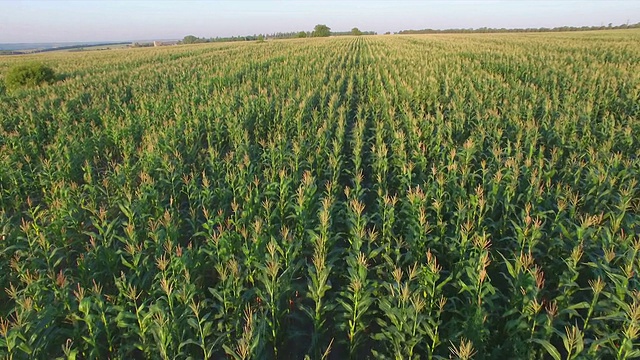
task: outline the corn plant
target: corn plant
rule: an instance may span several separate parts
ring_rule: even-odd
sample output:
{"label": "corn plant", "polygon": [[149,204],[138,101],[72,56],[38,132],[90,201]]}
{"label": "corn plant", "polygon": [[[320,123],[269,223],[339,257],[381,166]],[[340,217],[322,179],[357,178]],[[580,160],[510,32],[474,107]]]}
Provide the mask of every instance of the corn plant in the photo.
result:
{"label": "corn plant", "polygon": [[0,354],[1,358],[183,358],[284,359],[288,358],[519,359],[639,358],[640,184],[639,32],[631,29],[583,33],[437,35],[282,40],[263,43],[205,44],[99,52],[61,53],[0,57],[0,74],[35,59],[66,75],[64,82],[0,93]]}

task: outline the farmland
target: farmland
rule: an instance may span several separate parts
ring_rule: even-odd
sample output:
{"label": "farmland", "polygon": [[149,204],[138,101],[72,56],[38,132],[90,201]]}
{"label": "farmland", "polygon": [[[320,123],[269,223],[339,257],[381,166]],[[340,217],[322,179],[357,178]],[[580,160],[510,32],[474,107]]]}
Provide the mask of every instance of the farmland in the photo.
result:
{"label": "farmland", "polygon": [[544,359],[628,359],[640,357],[640,63],[639,30],[583,33],[348,37],[235,44],[214,44],[99,52],[0,57],[0,78],[14,65],[32,59],[48,64],[62,76],[55,84],[13,91],[0,87],[0,356],[16,359],[59,358],[366,359]]}

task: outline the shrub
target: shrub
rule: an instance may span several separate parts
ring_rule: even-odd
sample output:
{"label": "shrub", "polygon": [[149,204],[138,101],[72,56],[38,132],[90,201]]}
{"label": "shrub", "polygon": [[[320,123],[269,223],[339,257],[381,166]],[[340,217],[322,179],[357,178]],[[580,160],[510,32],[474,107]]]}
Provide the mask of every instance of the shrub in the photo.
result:
{"label": "shrub", "polygon": [[5,78],[6,89],[14,89],[22,87],[34,87],[46,82],[47,83],[52,83],[55,78],[55,73],[51,68],[39,63],[30,63],[26,64],[22,64],[14,66],[10,68]]}

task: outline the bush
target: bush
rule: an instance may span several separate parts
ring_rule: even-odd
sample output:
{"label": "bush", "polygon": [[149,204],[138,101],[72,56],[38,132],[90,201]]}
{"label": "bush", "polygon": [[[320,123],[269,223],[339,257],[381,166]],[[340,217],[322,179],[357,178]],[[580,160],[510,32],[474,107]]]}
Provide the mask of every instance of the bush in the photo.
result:
{"label": "bush", "polygon": [[31,63],[27,64],[22,64],[14,66],[10,68],[5,78],[6,89],[14,89],[22,87],[34,87],[44,83],[52,83],[55,79],[55,74],[53,70],[43,64],[37,63]]}

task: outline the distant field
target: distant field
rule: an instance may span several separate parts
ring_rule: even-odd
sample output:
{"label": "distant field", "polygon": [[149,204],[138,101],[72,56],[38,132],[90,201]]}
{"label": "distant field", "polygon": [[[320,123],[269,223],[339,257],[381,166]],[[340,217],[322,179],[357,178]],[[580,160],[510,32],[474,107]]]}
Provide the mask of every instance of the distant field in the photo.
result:
{"label": "distant field", "polygon": [[105,45],[89,46],[71,49],[63,49],[58,51],[61,51],[72,52],[91,51],[95,51],[116,50],[116,49],[120,50],[129,48],[132,45],[128,43],[129,44],[123,44]]}
{"label": "distant field", "polygon": [[40,53],[46,52],[67,51],[102,50],[117,49],[127,47],[131,45],[131,42],[119,42],[117,43],[40,43],[36,43],[0,44],[0,56],[5,55],[20,55]]}
{"label": "distant field", "polygon": [[74,42],[64,42],[62,43],[0,43],[0,50],[23,50],[40,49],[56,47],[70,46],[83,45],[88,45],[92,43]]}
{"label": "distant field", "polygon": [[640,357],[640,112],[640,30],[544,34],[377,36],[218,44],[0,57],[0,79],[13,64],[36,60],[51,66],[64,80],[40,88],[11,91],[0,89],[0,358],[90,358],[369,359],[630,359]]}

